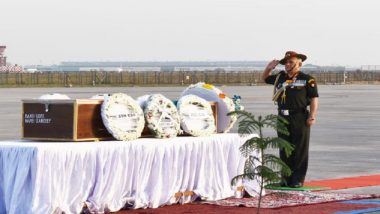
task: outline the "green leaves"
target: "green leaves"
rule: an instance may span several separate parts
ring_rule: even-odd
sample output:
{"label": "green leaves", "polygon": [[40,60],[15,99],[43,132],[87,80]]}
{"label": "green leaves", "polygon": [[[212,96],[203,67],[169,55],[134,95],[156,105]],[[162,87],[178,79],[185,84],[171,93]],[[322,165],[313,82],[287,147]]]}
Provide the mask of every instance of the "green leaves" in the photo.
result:
{"label": "green leaves", "polygon": [[280,116],[276,116],[277,122],[276,124],[273,124],[272,128],[278,132],[280,133],[288,136],[289,134],[287,127],[288,123],[288,122],[284,117]]}
{"label": "green leaves", "polygon": [[234,111],[227,114],[228,116],[236,114],[238,119],[239,120],[240,120],[238,128],[238,132],[241,134],[252,134],[256,132],[260,127],[260,125],[259,123],[251,113],[244,111]]}
{"label": "green leaves", "polygon": [[[265,153],[268,148],[284,150],[286,155],[289,156],[294,149],[294,146],[282,138],[276,137],[263,137],[263,128],[269,128],[274,130],[283,135],[290,135],[287,129],[288,121],[283,117],[275,115],[259,116],[257,117],[250,113],[245,111],[234,111],[227,114],[230,115],[236,114],[239,121],[238,132],[241,134],[258,134],[246,140],[240,148],[240,152],[246,159],[244,166],[244,173],[235,177],[231,181],[233,185],[241,179],[256,180],[260,183],[260,189],[259,198],[261,196],[264,183],[272,183],[280,181],[282,176],[288,176],[292,173],[289,167],[277,156]],[[253,154],[258,154],[258,156],[254,156]]]}
{"label": "green leaves", "polygon": [[[289,134],[287,130],[286,125],[288,124],[287,120],[283,117],[271,114],[264,117],[260,116],[256,117],[252,114],[248,112],[244,111],[234,111],[227,114],[228,115],[234,115],[236,114],[239,121],[238,130],[239,134],[251,134],[259,132],[261,133],[262,128],[268,127],[273,129],[283,134],[287,135]],[[261,134],[260,137],[262,137]]]}
{"label": "green leaves", "polygon": [[294,146],[287,141],[281,138],[277,137],[273,137],[271,138],[267,138],[267,146],[270,148],[278,148],[285,151],[287,157],[289,157],[294,149]]}
{"label": "green leaves", "polygon": [[263,162],[262,160],[263,165],[268,166],[272,169],[277,169],[276,174],[282,174],[280,175],[290,176],[292,172],[291,171],[289,167],[278,157],[274,155],[270,154],[265,154],[263,157]]}
{"label": "green leaves", "polygon": [[245,141],[245,143],[240,147],[240,151],[244,157],[247,157],[255,151],[261,149],[262,146],[260,142],[262,141],[261,138],[255,137],[254,137]]}

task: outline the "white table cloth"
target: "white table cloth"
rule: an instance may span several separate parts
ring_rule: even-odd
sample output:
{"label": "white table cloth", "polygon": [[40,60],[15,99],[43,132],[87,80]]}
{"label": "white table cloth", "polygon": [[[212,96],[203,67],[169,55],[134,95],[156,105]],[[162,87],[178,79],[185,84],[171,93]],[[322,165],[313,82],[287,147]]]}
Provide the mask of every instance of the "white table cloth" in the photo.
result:
{"label": "white table cloth", "polygon": [[[154,208],[164,205],[179,202],[174,196],[177,192],[193,191],[196,195],[208,200],[216,200],[234,196],[236,187],[231,186],[231,179],[236,175],[242,173],[244,160],[238,149],[245,139],[236,134],[216,134],[209,137],[180,137],[168,139],[141,138],[130,142],[113,141],[74,143],[47,142],[5,141],[0,141],[0,213],[51,213],[63,211],[67,213],[79,213],[85,204],[93,212],[118,211],[127,204],[134,208]],[[252,195],[259,185],[255,182],[245,182],[245,187]]]}

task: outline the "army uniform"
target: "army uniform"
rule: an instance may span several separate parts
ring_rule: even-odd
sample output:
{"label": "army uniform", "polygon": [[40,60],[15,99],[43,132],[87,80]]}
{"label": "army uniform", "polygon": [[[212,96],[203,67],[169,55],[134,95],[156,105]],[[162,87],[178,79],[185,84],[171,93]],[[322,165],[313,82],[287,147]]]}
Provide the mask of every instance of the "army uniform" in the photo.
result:
{"label": "army uniform", "polygon": [[289,177],[283,177],[289,186],[299,183],[303,184],[306,174],[308,166],[309,141],[310,135],[310,128],[307,124],[307,120],[309,115],[307,108],[310,104],[311,98],[319,97],[316,83],[313,77],[304,73],[299,72],[292,77],[289,77],[285,71],[281,71],[280,73],[268,76],[265,80],[265,83],[275,85],[275,91],[277,91],[277,96],[274,97],[278,105],[278,113],[288,121],[287,130],[288,128],[289,135],[278,133],[278,136],[286,140],[294,146],[294,150],[290,156],[286,157],[285,152],[280,149],[280,158],[289,166],[292,171],[292,175]]}

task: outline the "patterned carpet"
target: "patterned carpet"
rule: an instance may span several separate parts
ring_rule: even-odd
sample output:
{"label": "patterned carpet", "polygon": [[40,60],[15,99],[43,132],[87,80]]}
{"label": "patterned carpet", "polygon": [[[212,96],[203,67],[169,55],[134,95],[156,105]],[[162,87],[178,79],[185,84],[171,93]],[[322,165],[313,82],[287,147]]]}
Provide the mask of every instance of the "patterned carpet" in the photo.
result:
{"label": "patterned carpet", "polygon": [[[261,208],[277,208],[295,206],[317,204],[331,202],[351,200],[364,199],[376,198],[380,197],[380,195],[366,194],[357,195],[357,194],[334,193],[328,192],[320,192],[298,191],[273,191],[267,190],[267,194],[262,199]],[[232,198],[216,201],[204,201],[198,202],[204,204],[210,204],[222,206],[236,206],[253,207],[257,207],[258,203],[258,197],[251,197],[249,198]]]}

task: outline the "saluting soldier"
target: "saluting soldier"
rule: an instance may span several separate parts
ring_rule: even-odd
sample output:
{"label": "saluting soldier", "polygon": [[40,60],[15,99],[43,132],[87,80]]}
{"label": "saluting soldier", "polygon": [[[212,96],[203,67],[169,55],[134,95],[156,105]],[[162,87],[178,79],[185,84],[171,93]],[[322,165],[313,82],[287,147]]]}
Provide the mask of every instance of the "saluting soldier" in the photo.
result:
{"label": "saluting soldier", "polygon": [[[287,186],[295,188],[302,187],[304,182],[308,166],[309,141],[310,137],[310,127],[315,124],[318,105],[318,93],[316,81],[313,77],[300,71],[302,64],[307,58],[305,55],[297,53],[293,51],[288,51],[283,59],[279,60],[274,60],[269,63],[265,69],[262,76],[266,83],[274,85],[274,91],[273,100],[278,106],[278,113],[290,123],[286,126],[290,135],[285,135],[277,133],[279,137],[289,142],[294,146],[294,150],[290,156],[286,157],[285,152],[280,149],[280,158],[289,166],[292,171],[291,177],[283,177],[283,181],[280,186]],[[285,66],[285,70],[273,75],[272,72],[279,63]]]}

